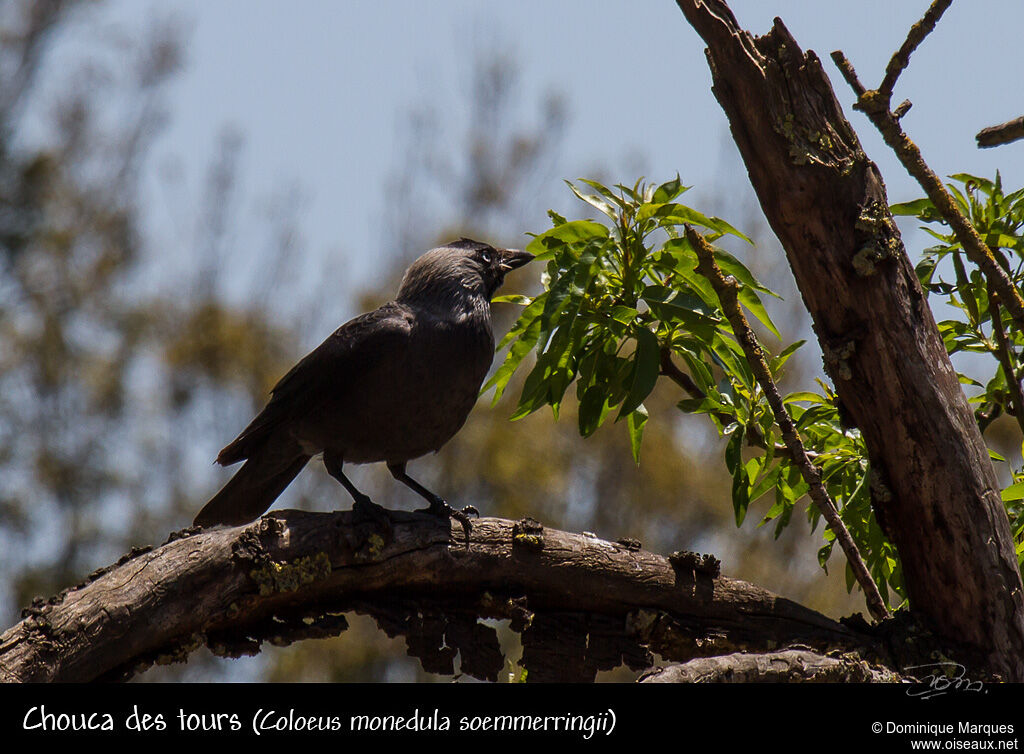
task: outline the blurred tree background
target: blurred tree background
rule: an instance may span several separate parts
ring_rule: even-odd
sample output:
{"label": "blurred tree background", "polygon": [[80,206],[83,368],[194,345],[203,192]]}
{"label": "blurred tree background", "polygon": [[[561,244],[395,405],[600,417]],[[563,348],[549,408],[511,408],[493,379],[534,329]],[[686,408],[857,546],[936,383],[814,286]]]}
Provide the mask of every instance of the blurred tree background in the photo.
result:
{"label": "blurred tree background", "polygon": [[[381,202],[383,216],[373,285],[339,305],[338,269],[351,249],[340,251],[334,265],[313,269],[302,240],[303,191],[290,184],[269,192],[254,230],[236,195],[237,176],[245,161],[245,131],[226,127],[210,157],[203,190],[193,196],[170,170],[164,179],[177,218],[175,235],[148,235],[141,177],[154,139],[168,119],[163,93],[187,59],[183,26],[168,19],[152,23],[145,38],[87,38],[83,21],[101,4],[84,0],[6,0],[0,7],[0,504],[0,614],[9,626],[33,596],[58,592],[136,545],[158,544],[190,519],[231,472],[212,468],[211,460],[264,403],[269,389],[295,360],[350,316],[391,298],[406,265],[429,246],[463,235],[513,247],[548,226],[544,211],[572,200],[556,168],[572,106],[564,92],[525,102],[518,87],[516,56],[491,39],[465,60],[465,105],[457,119],[428,103],[413,102],[394,151],[401,158]],[[412,463],[417,477],[458,504],[474,503],[485,515],[535,518],[547,525],[609,538],[635,537],[657,553],[685,549],[717,554],[728,576],[747,579],[836,617],[864,608],[858,593],[847,595],[840,558],[825,575],[815,562],[821,536],[794,524],[778,540],[751,515],[740,530],[735,525],[721,442],[704,418],[679,415],[679,389],[663,379],[650,400],[642,463],[633,463],[625,429],[610,424],[583,442],[568,399],[557,422],[544,411],[511,423],[516,387],[494,407],[484,395],[461,432],[439,454]],[[187,666],[152,669],[141,680],[421,680],[432,679],[369,619],[352,616],[352,629],[336,639],[266,649],[256,658],[232,662],[197,653]],[[766,284],[786,297],[770,313],[793,340],[810,329],[789,273],[730,149],[723,151],[721,172],[733,181],[705,211],[726,217],[759,243],[753,250],[733,248]],[[347,508],[351,500],[313,463],[278,502],[278,507]],[[385,507],[411,509],[419,503],[381,467],[355,467],[353,481]],[[789,364],[790,390],[822,373],[812,340]],[[644,158],[628,160],[635,175],[610,174],[613,155],[595,155],[590,178],[633,184]],[[538,284],[528,269],[513,276],[503,292],[532,291]],[[495,325],[500,337],[517,314],[510,304],[496,304]],[[662,166],[649,180],[666,180],[686,166]],[[338,212],[338,238],[348,219]]]}

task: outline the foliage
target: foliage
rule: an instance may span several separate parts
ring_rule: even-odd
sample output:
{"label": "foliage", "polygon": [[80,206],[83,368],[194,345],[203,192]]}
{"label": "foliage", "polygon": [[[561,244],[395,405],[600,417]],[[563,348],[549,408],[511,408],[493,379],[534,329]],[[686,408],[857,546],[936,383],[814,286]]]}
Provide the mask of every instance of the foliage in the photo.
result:
{"label": "foliage", "polygon": [[[505,360],[484,389],[495,386],[495,403],[531,351],[537,358],[526,378],[513,419],[522,418],[547,404],[557,417],[567,390],[575,382],[580,435],[589,436],[614,413],[616,422],[625,422],[637,463],[648,413],[644,403],[661,375],[671,376],[690,396],[677,404],[681,411],[706,415],[726,438],[725,461],[732,478],[732,494],[736,525],[742,524],[752,503],[771,494],[773,501],[759,525],[774,522],[776,538],[789,522],[796,504],[806,496],[807,486],[782,445],[779,429],[710,284],[697,270],[697,256],[680,230],[685,223],[705,229],[710,243],[728,235],[749,241],[745,235],[721,218],[707,216],[675,200],[688,189],[677,178],[662,184],[607,187],[595,181],[581,181],[598,193],[589,194],[569,183],[575,195],[605,216],[600,220],[569,220],[550,211],[553,228],[533,238],[527,249],[546,262],[542,294],[499,298],[525,305],[520,317],[498,348],[509,347]],[[842,428],[835,395],[822,383],[822,393],[801,391],[784,399],[848,528],[886,597],[886,583],[899,593],[903,587],[898,559],[871,513],[867,457],[859,432]],[[718,265],[739,282],[739,301],[775,338],[780,336],[761,299],[771,294],[736,257],[716,247]],[[777,376],[802,341],[782,349],[770,362],[772,373]],[[835,540],[828,529],[818,559],[824,568]],[[815,526],[820,513],[810,505],[807,514]],[[684,362],[686,372],[676,366],[675,358]],[[848,568],[848,588],[854,582]]]}
{"label": "foliage", "polygon": [[[928,197],[890,207],[894,215],[914,216],[930,225],[921,229],[939,241],[938,245],[925,249],[915,271],[928,293],[942,297],[961,316],[939,322],[938,326],[948,353],[975,353],[990,356],[993,374],[985,383],[961,374],[961,382],[980,389],[970,400],[977,405],[976,415],[983,431],[1002,413],[1011,414],[1024,428],[1024,406],[1017,406],[1013,397],[1024,375],[1024,335],[1015,326],[1011,316],[989,289],[985,277],[972,265],[954,234]],[[955,202],[981,235],[995,259],[1007,273],[1018,290],[1024,289],[1024,188],[1006,194],[998,171],[993,181],[968,174],[954,174],[947,186]],[[1003,492],[1017,546],[1018,560],[1024,564],[1024,473],[1023,468],[1014,474],[1014,483]],[[992,451],[994,460],[1003,461],[1002,457]]]}

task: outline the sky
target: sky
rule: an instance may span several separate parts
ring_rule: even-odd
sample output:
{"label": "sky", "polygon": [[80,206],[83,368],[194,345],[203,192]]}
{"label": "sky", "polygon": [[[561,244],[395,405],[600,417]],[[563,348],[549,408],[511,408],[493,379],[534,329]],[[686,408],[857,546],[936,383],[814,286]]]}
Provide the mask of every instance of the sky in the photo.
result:
{"label": "sky", "polygon": [[[537,103],[549,91],[562,92],[568,105],[569,125],[553,174],[569,180],[589,175],[597,164],[608,167],[617,181],[633,183],[640,168],[650,180],[665,180],[678,172],[695,189],[687,198],[700,209],[700,201],[749,190],[722,111],[713,97],[702,42],[671,0],[523,0],[513,4],[476,0],[300,0],[109,0],[93,24],[138,31],[157,17],[172,16],[186,28],[185,66],[168,91],[169,123],[158,140],[150,164],[149,212],[155,238],[173,238],[178,216],[158,177],[173,167],[190,195],[198,196],[219,135],[228,126],[242,134],[245,144],[241,164],[242,205],[256,220],[267,195],[283,185],[301,188],[305,252],[313,259],[349,263],[338,285],[372,283],[388,235],[384,227],[389,176],[400,170],[402,125],[413,108],[429,102],[452,116],[451,139],[458,139],[466,113],[467,72],[477,50],[509,51],[520,61],[521,123],[537,118]],[[915,105],[902,123],[939,176],[963,171],[991,177],[999,167],[1008,186],[1024,184],[1024,143],[978,151],[973,136],[981,128],[1022,114],[1019,30],[1024,27],[1024,4],[1016,0],[976,0],[954,4],[915,56],[896,89],[896,102],[908,96]],[[817,51],[869,156],[879,164],[894,203],[922,195],[863,116],[849,109],[854,97],[827,55],[842,48],[868,87],[879,83],[887,60],[928,5],[924,0],[829,2],[802,0],[732,0],[730,6],[745,29],[764,34],[779,15],[802,46]],[[585,212],[559,185],[552,190],[559,212]]]}

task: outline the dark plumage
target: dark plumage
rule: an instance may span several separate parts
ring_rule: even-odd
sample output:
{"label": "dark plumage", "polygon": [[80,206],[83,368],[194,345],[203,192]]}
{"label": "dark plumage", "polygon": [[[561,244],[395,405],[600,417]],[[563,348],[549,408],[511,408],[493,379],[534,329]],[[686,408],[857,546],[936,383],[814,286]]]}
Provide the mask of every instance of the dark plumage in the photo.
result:
{"label": "dark plumage", "polygon": [[407,269],[396,300],[346,323],[291,369],[274,388],[270,402],[239,436],[221,451],[216,461],[223,465],[246,461],[235,475],[196,516],[195,525],[245,524],[265,512],[314,455],[322,453],[326,469],[353,495],[355,511],[379,520],[387,515],[352,485],[342,472],[343,463],[386,462],[393,476],[430,501],[430,512],[457,517],[469,533],[466,514],[451,509],[443,499],[420,485],[405,474],[406,462],[438,449],[460,429],[474,404],[493,357],[494,341],[491,325],[490,300],[508,272],[532,260],[530,254],[464,239],[426,252]]}

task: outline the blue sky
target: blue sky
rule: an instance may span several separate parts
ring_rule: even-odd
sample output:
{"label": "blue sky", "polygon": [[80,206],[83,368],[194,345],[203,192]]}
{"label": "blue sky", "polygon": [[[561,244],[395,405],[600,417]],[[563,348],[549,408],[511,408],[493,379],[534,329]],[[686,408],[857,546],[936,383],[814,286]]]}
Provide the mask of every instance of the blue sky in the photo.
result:
{"label": "blue sky", "polygon": [[[616,2],[588,0],[524,0],[520,2],[317,0],[111,0],[102,17],[128,30],[141,28],[153,14],[172,14],[188,26],[185,67],[169,91],[170,124],[159,140],[149,168],[155,175],[172,163],[197,196],[219,132],[226,126],[236,127],[246,138],[241,174],[244,210],[258,215],[260,196],[282,185],[299,184],[306,198],[302,219],[308,254],[316,258],[374,260],[380,253],[387,177],[398,168],[401,123],[413,107],[428,101],[440,106],[457,121],[465,115],[466,67],[476,49],[508,49],[521,63],[522,122],[529,123],[543,94],[554,89],[566,95],[570,120],[555,175],[571,179],[586,175],[597,163],[611,168],[617,180],[632,182],[639,165],[655,181],[678,173],[696,188],[687,198],[699,208],[706,198],[745,191],[745,175],[726,132],[726,119],[713,97],[702,43],[671,0]],[[954,4],[901,79],[895,96],[915,102],[903,123],[937,173],[972,172],[990,177],[999,166],[1008,185],[1024,183],[1024,144],[978,151],[972,138],[979,128],[1019,116],[1024,109],[1020,77],[1020,29],[1024,28],[1024,4],[1016,0],[979,0]],[[827,56],[832,49],[843,48],[867,85],[877,84],[888,59],[928,4],[924,0],[833,2],[802,0],[733,0],[730,5],[744,27],[761,34],[780,15],[803,47],[817,50],[870,157],[880,165],[893,202],[921,195],[863,116],[848,109],[853,97]],[[167,197],[155,188],[148,199],[153,226],[172,233],[176,221]],[[580,212],[567,191],[554,187],[559,211]],[[359,262],[353,273],[358,283],[375,274],[372,263]]]}

